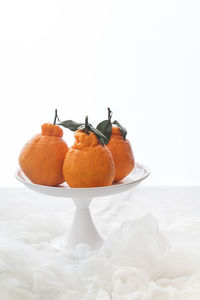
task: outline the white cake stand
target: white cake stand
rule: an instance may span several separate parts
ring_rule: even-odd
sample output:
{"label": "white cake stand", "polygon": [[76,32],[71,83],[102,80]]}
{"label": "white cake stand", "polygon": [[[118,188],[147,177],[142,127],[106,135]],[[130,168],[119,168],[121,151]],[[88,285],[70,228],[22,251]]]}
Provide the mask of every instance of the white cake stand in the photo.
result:
{"label": "white cake stand", "polygon": [[103,243],[103,239],[99,234],[92,220],[89,208],[90,203],[93,198],[98,197],[113,195],[128,191],[133,188],[137,185],[143,180],[148,177],[149,173],[150,173],[147,167],[143,166],[142,164],[136,163],[133,171],[129,175],[129,176],[122,181],[117,183],[110,186],[103,187],[89,188],[71,188],[65,184],[58,187],[45,186],[32,183],[24,174],[21,169],[17,170],[15,175],[17,179],[29,188],[37,192],[48,195],[53,196],[59,197],[72,198],[76,206],[76,211],[74,219],[71,228],[69,236],[67,241],[65,241],[65,246],[72,249],[78,244],[88,244],[91,249],[96,249],[101,247]]}

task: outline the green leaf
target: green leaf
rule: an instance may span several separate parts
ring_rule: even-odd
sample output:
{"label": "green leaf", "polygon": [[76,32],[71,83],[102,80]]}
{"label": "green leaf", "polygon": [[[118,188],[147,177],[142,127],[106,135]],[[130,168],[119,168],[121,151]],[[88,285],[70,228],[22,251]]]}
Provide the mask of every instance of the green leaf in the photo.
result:
{"label": "green leaf", "polygon": [[80,130],[84,130],[85,128],[85,124],[80,125],[77,129]]}
{"label": "green leaf", "polygon": [[84,123],[78,123],[71,120],[68,120],[60,122],[59,126],[60,125],[71,130],[72,131],[77,131],[75,130],[79,129],[80,126],[84,125]]}
{"label": "green leaf", "polygon": [[105,140],[103,138],[99,138],[99,142],[104,146],[105,144]]}
{"label": "green leaf", "polygon": [[98,139],[102,144],[103,146],[107,140],[107,137],[101,132],[97,129],[95,128],[90,124],[89,125],[89,130],[91,131],[96,135]]}
{"label": "green leaf", "polygon": [[105,142],[106,145],[109,141],[111,136],[112,130],[112,124],[110,120],[105,120],[101,122],[97,125],[97,129],[102,133],[103,133],[104,137],[105,135],[107,139]]}
{"label": "green leaf", "polygon": [[115,120],[113,123],[113,124],[117,125],[117,126],[120,130],[122,134],[124,141],[126,139],[127,131],[120,123],[119,125],[119,122]]}

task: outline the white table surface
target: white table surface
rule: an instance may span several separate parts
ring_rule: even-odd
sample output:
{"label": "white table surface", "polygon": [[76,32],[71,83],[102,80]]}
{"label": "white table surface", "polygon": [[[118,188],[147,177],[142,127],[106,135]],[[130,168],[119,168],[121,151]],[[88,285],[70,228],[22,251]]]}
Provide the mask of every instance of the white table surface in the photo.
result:
{"label": "white table surface", "polygon": [[200,299],[200,187],[150,187],[141,185],[132,191],[119,196],[94,199],[91,205],[92,214],[96,225],[100,233],[106,240],[104,247],[98,251],[92,252],[84,245],[80,245],[73,251],[55,249],[54,244],[61,236],[66,235],[73,219],[74,207],[72,200],[41,195],[24,188],[0,188],[0,300],[7,300],[39,300],[50,299],[63,300],[67,299],[102,300],[107,299],[118,300],[151,300],[182,299],[193,300]]}

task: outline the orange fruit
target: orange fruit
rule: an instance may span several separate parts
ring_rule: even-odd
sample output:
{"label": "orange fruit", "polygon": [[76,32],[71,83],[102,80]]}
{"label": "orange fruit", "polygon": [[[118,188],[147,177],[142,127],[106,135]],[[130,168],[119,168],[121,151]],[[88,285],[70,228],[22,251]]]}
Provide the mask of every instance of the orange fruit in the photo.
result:
{"label": "orange fruit", "polygon": [[103,121],[98,124],[97,128],[102,134],[106,136],[107,140],[106,143],[112,154],[115,166],[115,173],[114,182],[122,180],[124,178],[131,172],[135,165],[133,153],[131,145],[128,139],[126,139],[127,131],[124,127],[120,125],[118,121],[111,122],[112,115],[112,111],[108,107],[108,119]]}
{"label": "orange fruit", "polygon": [[63,174],[66,181],[70,187],[75,188],[82,188],[93,187],[108,186],[112,184],[114,177],[114,163],[110,151],[106,145],[103,146],[99,141],[96,135],[92,131],[77,130],[75,133],[75,140],[74,144],[68,151],[64,160],[63,167]]}
{"label": "orange fruit", "polygon": [[132,148],[130,143],[128,139],[124,139],[120,130],[117,126],[112,126],[112,131],[110,139],[107,145],[111,152],[114,161],[115,167],[115,173],[114,182],[119,181],[126,177],[133,169],[135,164],[134,159]]}
{"label": "orange fruit", "polygon": [[26,143],[21,152],[19,158],[19,163],[21,168],[24,173],[33,183],[42,185],[53,186],[57,186],[64,182],[64,179],[62,171],[63,162],[68,149],[66,142],[62,139],[63,133],[62,129],[59,126],[48,123],[46,123],[41,126],[42,130],[41,134],[35,135],[31,140]]}

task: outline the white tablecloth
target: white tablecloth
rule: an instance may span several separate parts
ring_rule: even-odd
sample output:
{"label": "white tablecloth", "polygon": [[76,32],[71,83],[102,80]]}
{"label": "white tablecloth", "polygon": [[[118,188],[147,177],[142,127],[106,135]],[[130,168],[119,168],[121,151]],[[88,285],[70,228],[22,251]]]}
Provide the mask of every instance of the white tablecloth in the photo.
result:
{"label": "white tablecloth", "polygon": [[107,240],[100,250],[91,252],[86,245],[80,245],[73,251],[63,249],[59,250],[54,247],[55,243],[68,233],[74,214],[74,206],[72,200],[41,195],[24,188],[0,188],[0,300],[67,300],[96,300],[166,300],[170,299],[183,300],[200,300],[200,187],[149,187],[141,185],[130,192],[118,196],[94,199],[91,205],[92,215],[99,232]]}

